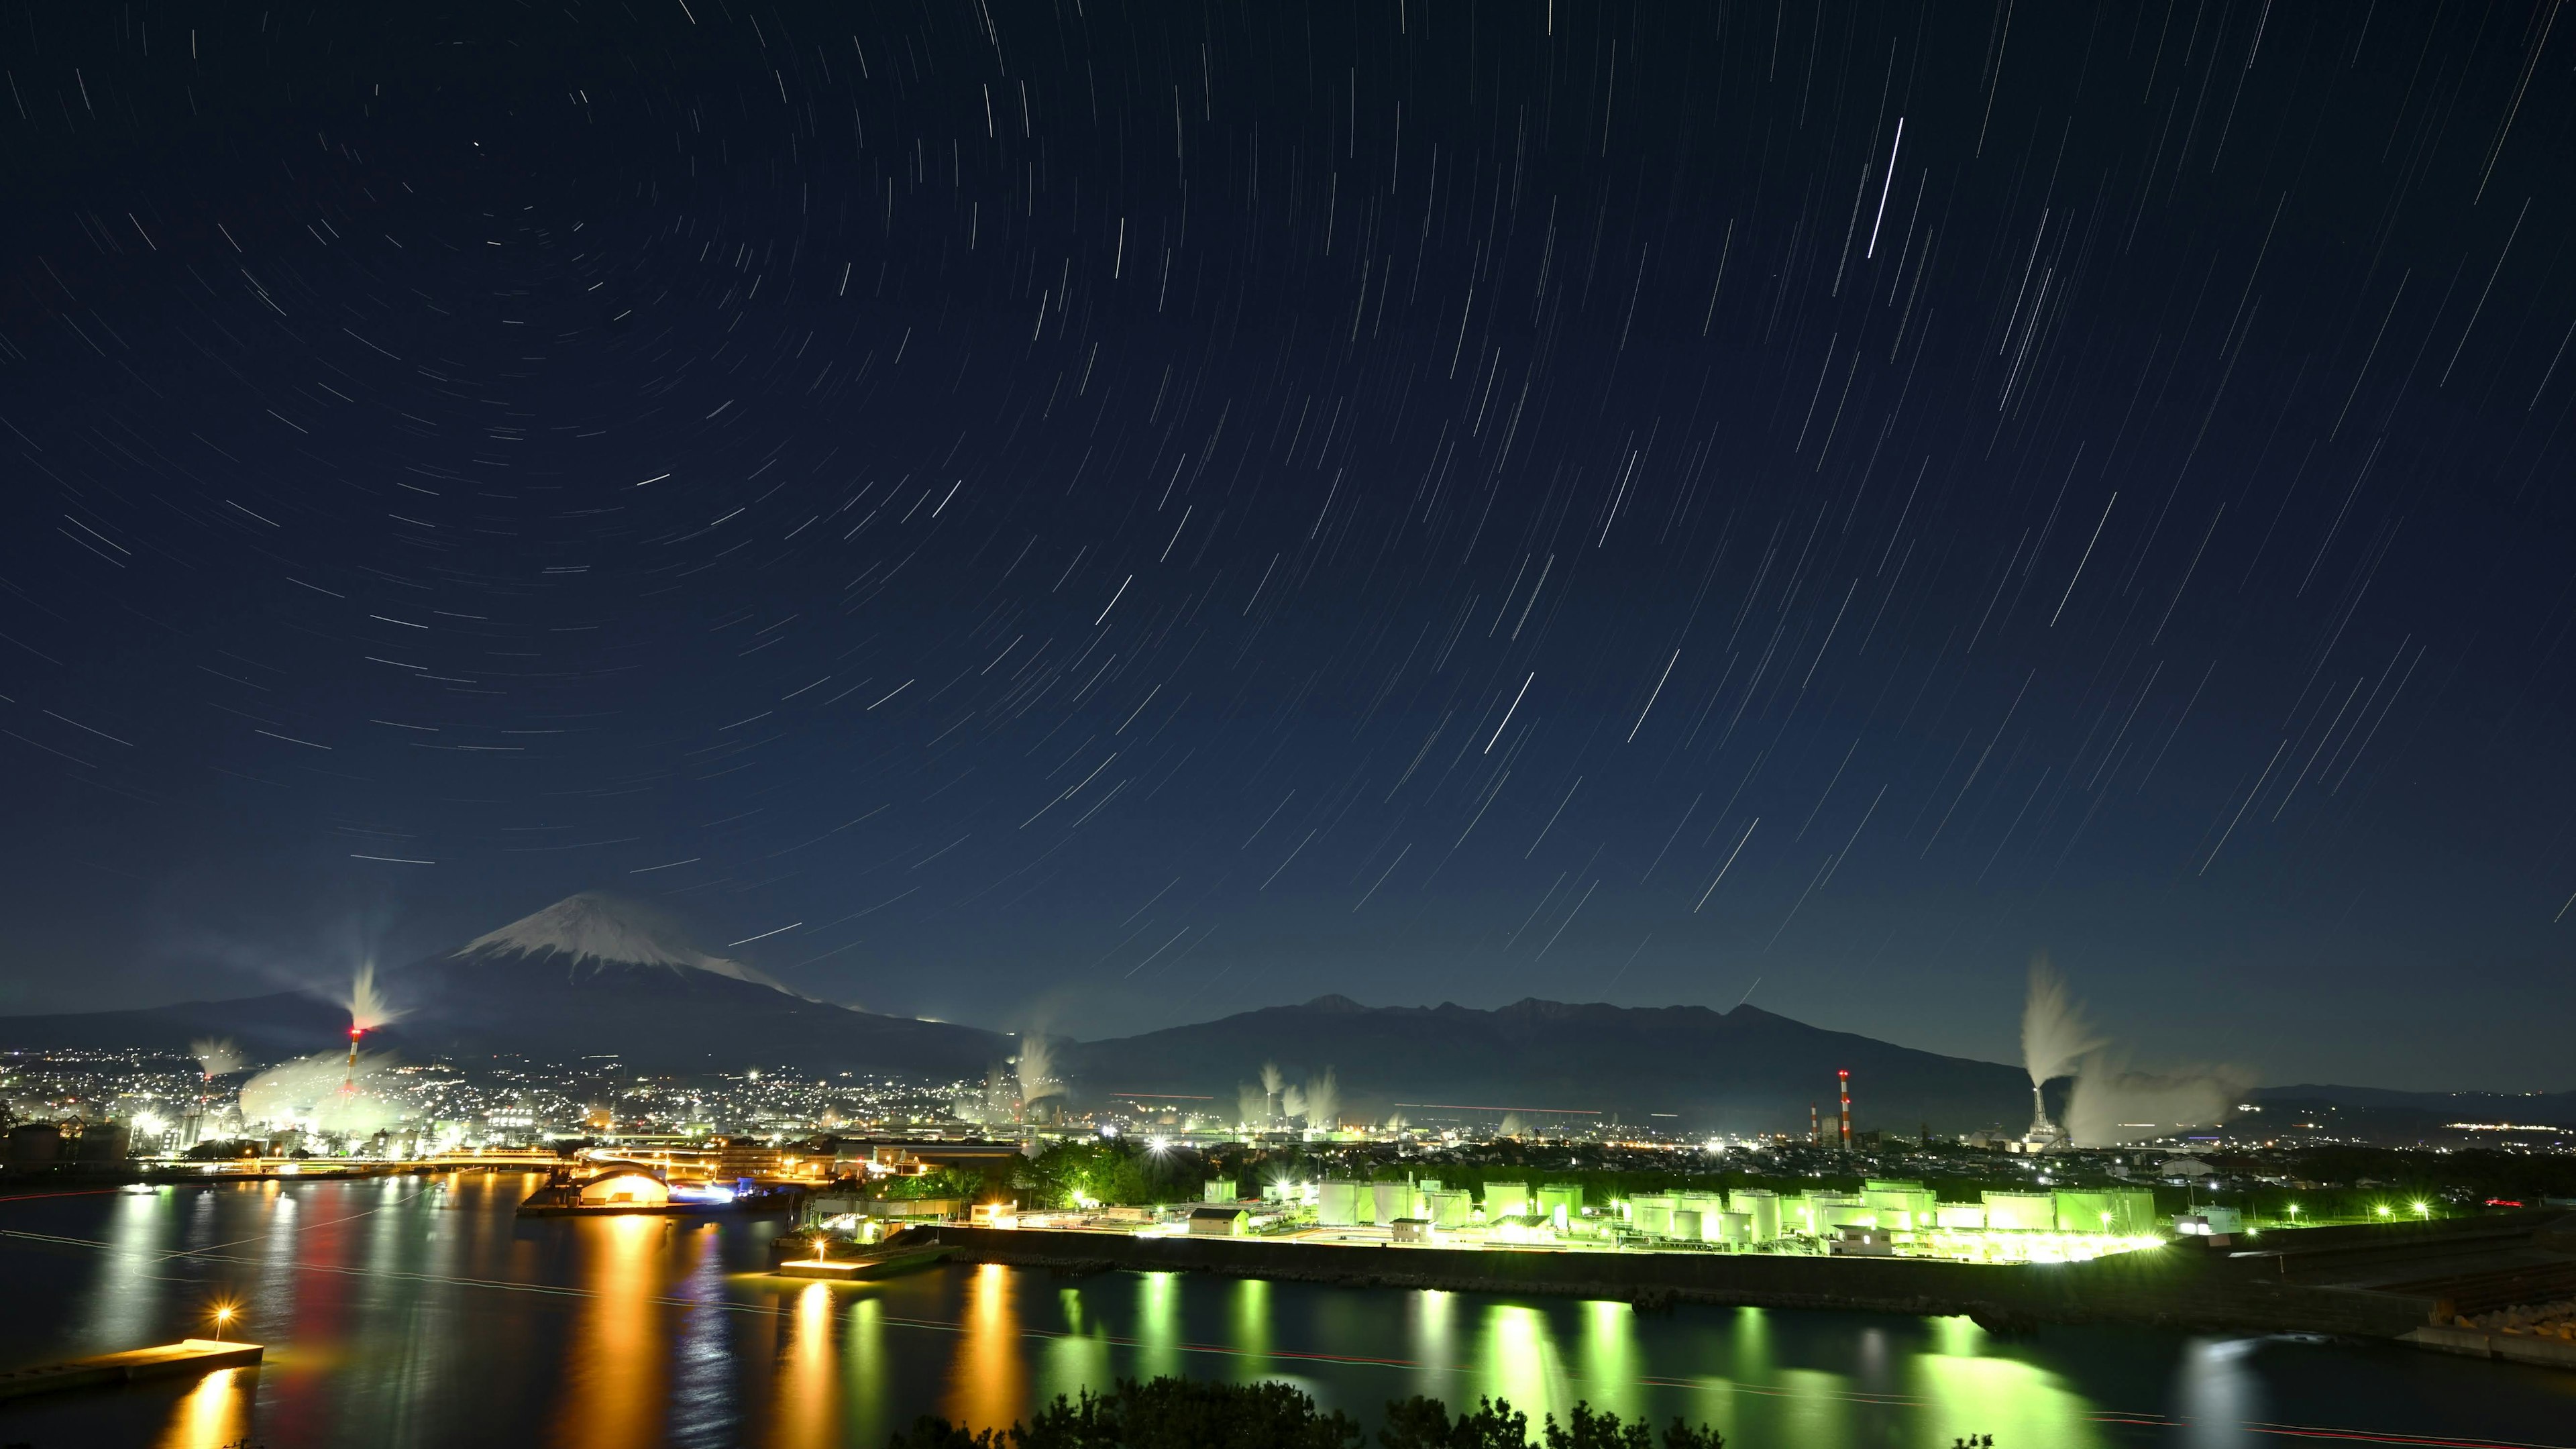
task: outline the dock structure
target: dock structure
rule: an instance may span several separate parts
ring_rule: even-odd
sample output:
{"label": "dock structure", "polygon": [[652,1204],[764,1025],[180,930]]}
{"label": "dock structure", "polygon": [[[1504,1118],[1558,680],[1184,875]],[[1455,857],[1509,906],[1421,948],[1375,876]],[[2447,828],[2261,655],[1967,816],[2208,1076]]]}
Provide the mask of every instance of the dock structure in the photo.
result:
{"label": "dock structure", "polygon": [[219,1369],[254,1366],[261,1362],[265,1348],[259,1344],[191,1338],[181,1342],[0,1372],[0,1401],[32,1394],[96,1387],[111,1387],[144,1380],[200,1374]]}

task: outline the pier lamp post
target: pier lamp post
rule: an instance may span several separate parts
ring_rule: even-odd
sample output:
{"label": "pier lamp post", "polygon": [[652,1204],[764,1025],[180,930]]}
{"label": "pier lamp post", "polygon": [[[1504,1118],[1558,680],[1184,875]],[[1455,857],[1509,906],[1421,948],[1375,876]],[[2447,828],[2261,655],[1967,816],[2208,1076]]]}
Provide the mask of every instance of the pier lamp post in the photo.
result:
{"label": "pier lamp post", "polygon": [[2429,1204],[2420,1201],[2411,1204],[2412,1209],[2418,1216],[2420,1220],[2429,1220]]}
{"label": "pier lamp post", "polygon": [[213,1316],[215,1328],[215,1339],[218,1343],[223,1341],[225,1331],[230,1321],[238,1313],[234,1305],[224,1304],[213,1308]]}

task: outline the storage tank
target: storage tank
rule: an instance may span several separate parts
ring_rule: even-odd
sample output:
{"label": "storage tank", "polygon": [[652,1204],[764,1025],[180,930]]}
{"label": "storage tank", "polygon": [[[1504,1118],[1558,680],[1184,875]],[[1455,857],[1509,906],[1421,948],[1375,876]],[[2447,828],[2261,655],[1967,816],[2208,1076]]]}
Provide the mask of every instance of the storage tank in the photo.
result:
{"label": "storage tank", "polygon": [[1434,1189],[1424,1191],[1425,1215],[1437,1229],[1453,1229],[1463,1227],[1469,1223],[1472,1209],[1472,1197],[1465,1189]]}
{"label": "storage tank", "polygon": [[1581,1220],[1585,1193],[1581,1184],[1560,1182],[1541,1185],[1538,1193],[1537,1216],[1562,1224]]}
{"label": "storage tank", "polygon": [[1873,1181],[1865,1183],[1862,1195],[1866,1204],[1877,1213],[1879,1224],[1892,1229],[1909,1229],[1932,1226],[1935,1220],[1936,1204],[1935,1194],[1921,1183],[1906,1181]]}
{"label": "storage tank", "polygon": [[1369,1185],[1351,1181],[1327,1181],[1320,1183],[1317,1201],[1317,1221],[1324,1227],[1353,1227],[1359,1222],[1360,1200]]}
{"label": "storage tank", "polygon": [[1674,1208],[1669,1210],[1672,1239],[1679,1241],[1696,1242],[1702,1240],[1704,1231],[1702,1213],[1695,1208]]}
{"label": "storage tank", "polygon": [[1829,1235],[1846,1226],[1875,1227],[1881,1225],[1878,1212],[1862,1203],[1846,1202],[1826,1202],[1816,1206],[1816,1231],[1819,1236]]}
{"label": "storage tank", "polygon": [[2056,1230],[2065,1233],[2101,1234],[2113,1231],[2112,1224],[2114,1216],[2110,1194],[2101,1191],[2060,1189],[2054,1193]]}
{"label": "storage tank", "polygon": [[1936,1208],[1937,1225],[1942,1229],[1983,1231],[1987,1226],[1987,1209],[1979,1204],[1940,1203]]}
{"label": "storage tank", "polygon": [[1858,1208],[1865,1205],[1858,1194],[1812,1191],[1805,1194],[1792,1205],[1793,1220],[1783,1225],[1805,1234],[1820,1235],[1828,1233],[1835,1224],[1829,1216],[1829,1210],[1837,1208]]}
{"label": "storage tank", "polygon": [[1676,1236],[1676,1200],[1672,1196],[1659,1196],[1632,1197],[1630,1204],[1632,1225],[1642,1234],[1656,1238],[1670,1238]]}
{"label": "storage tank", "polygon": [[1724,1243],[1730,1245],[1742,1245],[1752,1241],[1752,1219],[1748,1214],[1734,1211],[1703,1213],[1703,1233],[1705,1241]]}
{"label": "storage tank", "polygon": [[1683,1192],[1673,1196],[1675,1212],[1690,1211],[1699,1214],[1701,1226],[1699,1241],[1713,1241],[1717,1216],[1725,1210],[1726,1204],[1722,1195],[1708,1192]]}
{"label": "storage tank", "polygon": [[1203,1202],[1209,1204],[1222,1204],[1237,1201],[1237,1181],[1232,1178],[1209,1178],[1203,1184]]}
{"label": "storage tank", "polygon": [[1777,1193],[1766,1189],[1738,1189],[1729,1194],[1729,1210],[1745,1215],[1749,1225],[1749,1240],[1755,1242],[1777,1241],[1782,1232],[1782,1205]]}
{"label": "storage tank", "polygon": [[1414,1186],[1409,1182],[1378,1181],[1370,1184],[1372,1192],[1373,1221],[1381,1225],[1391,1224],[1399,1219],[1419,1216],[1414,1201]]}
{"label": "storage tank", "polygon": [[2114,1188],[2106,1192],[2113,1216],[2109,1231],[2124,1235],[2144,1235],[2157,1233],[2162,1225],[2157,1213],[2152,1191],[2140,1188]]}
{"label": "storage tank", "polygon": [[2003,1231],[2051,1231],[2056,1227],[2055,1195],[2045,1192],[2016,1192],[1988,1190],[1981,1193],[1989,1229]]}
{"label": "storage tank", "polygon": [[1522,1182],[1487,1182],[1483,1189],[1483,1204],[1487,1222],[1498,1222],[1505,1217],[1520,1217],[1525,1219],[1532,1216],[1528,1186]]}

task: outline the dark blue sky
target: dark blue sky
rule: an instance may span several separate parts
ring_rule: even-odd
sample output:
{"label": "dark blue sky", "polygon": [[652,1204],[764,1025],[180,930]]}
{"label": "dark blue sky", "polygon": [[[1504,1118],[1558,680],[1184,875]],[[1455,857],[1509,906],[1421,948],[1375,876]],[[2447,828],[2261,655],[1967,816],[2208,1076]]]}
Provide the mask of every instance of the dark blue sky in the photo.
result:
{"label": "dark blue sky", "polygon": [[1100,1036],[1336,991],[1370,1002],[1737,1002],[1937,1049],[2010,1058],[2024,966],[2044,951],[2144,1058],[2235,1061],[2266,1078],[2529,1089],[2572,1084],[2570,757],[2570,56],[2554,1],[2459,9],[2270,3],[1963,7],[973,4],[817,9],[643,0],[534,9],[81,7],[8,13],[0,563],[0,1011],[104,1007],[343,978],[362,955],[400,962],[589,887],[649,895],[805,992],[873,1007]]}

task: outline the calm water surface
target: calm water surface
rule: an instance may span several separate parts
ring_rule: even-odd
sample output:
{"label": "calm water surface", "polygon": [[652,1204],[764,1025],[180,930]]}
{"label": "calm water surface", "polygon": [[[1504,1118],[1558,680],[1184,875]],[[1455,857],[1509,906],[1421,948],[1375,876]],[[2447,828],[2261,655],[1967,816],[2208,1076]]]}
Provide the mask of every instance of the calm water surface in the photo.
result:
{"label": "calm water surface", "polygon": [[1959,1319],[1687,1308],[1642,1318],[1624,1303],[1306,1286],[1149,1273],[1060,1278],[1042,1272],[961,1265],[867,1286],[787,1283],[760,1274],[777,1220],[515,1220],[529,1177],[460,1176],[67,1194],[0,1203],[0,1367],[204,1335],[213,1302],[241,1304],[237,1335],[269,1345],[265,1365],[188,1382],[0,1403],[0,1445],[314,1445],[880,1445],[920,1413],[1001,1424],[1059,1393],[1154,1374],[1289,1381],[1374,1427],[1385,1400],[1421,1392],[1458,1404],[1497,1394],[1537,1416],[1587,1398],[1596,1406],[1715,1422],[1737,1449],[1938,1449],[1964,1433],[1992,1433],[2000,1449],[2331,1442],[2576,1446],[2576,1376],[2372,1346],[2071,1328],[2000,1340]]}

